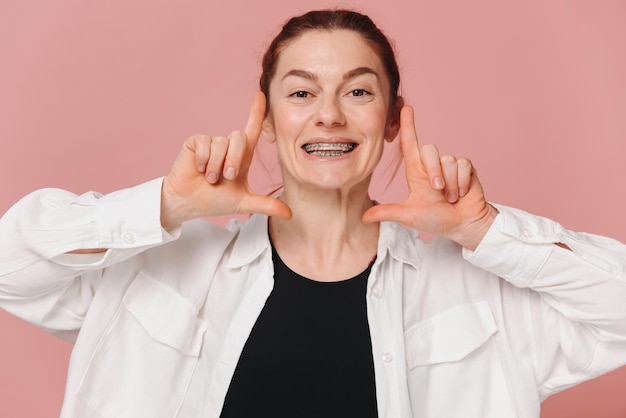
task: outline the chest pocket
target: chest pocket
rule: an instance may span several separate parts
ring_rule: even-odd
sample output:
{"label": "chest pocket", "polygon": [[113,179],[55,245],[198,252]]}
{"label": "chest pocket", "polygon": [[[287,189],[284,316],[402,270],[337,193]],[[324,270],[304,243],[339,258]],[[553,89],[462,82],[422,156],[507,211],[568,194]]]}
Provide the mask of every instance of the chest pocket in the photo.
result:
{"label": "chest pocket", "polygon": [[489,306],[487,302],[479,302],[454,307],[419,323],[405,332],[405,344],[407,367],[407,378],[414,417],[475,418],[507,418],[515,415],[497,346],[492,337],[498,330]]}
{"label": "chest pocket", "polygon": [[459,306],[445,311],[418,324],[405,333],[407,364],[409,368],[425,365],[458,361],[464,358],[488,340],[497,330],[492,314],[487,302],[479,302]]}
{"label": "chest pocket", "polygon": [[107,418],[136,418],[141,416],[157,418],[174,417],[179,409],[197,362],[207,324],[199,318],[197,308],[187,299],[156,279],[140,274],[129,287],[115,316],[101,339],[83,376],[78,395],[88,407]]}

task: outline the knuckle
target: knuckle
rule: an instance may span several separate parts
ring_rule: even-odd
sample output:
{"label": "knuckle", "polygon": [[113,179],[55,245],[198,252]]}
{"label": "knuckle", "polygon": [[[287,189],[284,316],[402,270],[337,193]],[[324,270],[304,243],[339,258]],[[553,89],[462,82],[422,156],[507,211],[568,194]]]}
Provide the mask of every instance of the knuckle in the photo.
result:
{"label": "knuckle", "polygon": [[211,139],[212,144],[227,144],[229,140],[227,137],[223,136],[216,136]]}
{"label": "knuckle", "polygon": [[455,156],[448,154],[447,154],[440,157],[443,165],[452,165],[458,162]]}
{"label": "knuckle", "polygon": [[439,152],[436,146],[431,144],[426,144],[422,149],[421,153],[423,161],[427,164],[432,165],[440,165],[441,163]]}
{"label": "knuckle", "polygon": [[232,132],[229,135],[230,140],[238,141],[243,140],[247,137],[246,136],[244,132],[240,130],[236,130]]}
{"label": "knuckle", "polygon": [[438,155],[438,151],[437,147],[433,144],[426,144],[422,146],[422,151],[424,152],[437,153]]}
{"label": "knuckle", "polygon": [[437,166],[441,164],[438,151],[434,145],[430,144],[427,144],[422,147],[420,154],[421,158],[425,165],[430,167]]}
{"label": "knuckle", "polygon": [[217,136],[219,137],[213,137],[211,140],[210,146],[211,148],[211,152],[215,152],[220,154],[225,153],[229,146],[229,140],[227,137],[221,136]]}
{"label": "knuckle", "polygon": [[204,143],[206,143],[208,138],[210,138],[206,135],[200,134],[193,134],[186,139],[185,142],[187,145],[192,147]]}
{"label": "knuckle", "polygon": [[461,158],[458,160],[458,164],[461,169],[469,171],[474,170],[473,164],[472,164],[471,160],[470,160],[466,158]]}

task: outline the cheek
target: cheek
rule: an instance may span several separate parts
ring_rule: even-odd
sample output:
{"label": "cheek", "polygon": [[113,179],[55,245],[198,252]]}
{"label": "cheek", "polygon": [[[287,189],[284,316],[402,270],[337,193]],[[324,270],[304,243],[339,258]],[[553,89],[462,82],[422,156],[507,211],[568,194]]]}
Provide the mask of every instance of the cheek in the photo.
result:
{"label": "cheek", "polygon": [[354,106],[350,108],[346,108],[346,114],[350,115],[353,120],[363,129],[366,129],[371,132],[375,132],[378,131],[383,132],[387,124],[388,114],[388,107],[385,101],[379,98],[372,102],[361,106]]}
{"label": "cheek", "polygon": [[387,118],[379,114],[374,115],[368,114],[361,118],[360,119],[359,129],[368,136],[376,140],[376,142],[383,142],[385,138],[388,128]]}
{"label": "cheek", "polygon": [[295,140],[295,138],[304,128],[309,119],[304,112],[284,111],[280,112],[280,108],[275,114],[274,123],[275,130],[278,140],[282,139],[287,140]]}

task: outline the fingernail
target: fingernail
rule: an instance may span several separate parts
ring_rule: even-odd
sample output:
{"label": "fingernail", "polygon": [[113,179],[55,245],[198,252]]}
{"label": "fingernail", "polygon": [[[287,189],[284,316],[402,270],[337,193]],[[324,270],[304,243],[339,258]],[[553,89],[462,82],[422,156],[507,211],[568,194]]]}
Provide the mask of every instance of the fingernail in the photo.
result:
{"label": "fingernail", "polygon": [[435,177],[433,180],[433,182],[434,188],[438,190],[443,189],[445,184],[444,183],[443,179],[439,177]]}
{"label": "fingernail", "polygon": [[460,189],[459,192],[459,196],[461,197],[466,196],[464,195],[468,192],[464,189]]}
{"label": "fingernail", "polygon": [[207,179],[210,183],[214,183],[217,182],[217,174],[214,172],[212,172],[207,175]]}
{"label": "fingernail", "polygon": [[236,175],[236,171],[234,167],[228,167],[225,171],[224,175],[226,179],[232,180],[234,179]]}
{"label": "fingernail", "polygon": [[449,191],[447,195],[447,200],[451,203],[453,203],[457,201],[458,200],[458,196],[456,192],[452,191]]}

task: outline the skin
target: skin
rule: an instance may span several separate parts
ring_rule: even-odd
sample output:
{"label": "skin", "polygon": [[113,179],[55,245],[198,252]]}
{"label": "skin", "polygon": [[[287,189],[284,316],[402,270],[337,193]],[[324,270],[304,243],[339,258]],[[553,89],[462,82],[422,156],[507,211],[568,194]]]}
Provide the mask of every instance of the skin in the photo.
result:
{"label": "skin", "polygon": [[[434,145],[418,146],[412,107],[406,105],[400,113],[399,124],[389,119],[388,81],[381,62],[372,48],[357,34],[350,31],[310,31],[290,42],[282,51],[270,89],[272,100],[266,117],[264,94],[255,94],[246,127],[227,136],[194,135],[187,140],[163,184],[161,211],[161,221],[164,228],[171,229],[194,217],[249,213],[263,213],[270,216],[270,235],[282,259],[295,271],[314,280],[335,281],[349,278],[363,271],[376,253],[380,221],[396,221],[413,228],[450,238],[466,248],[475,249],[497,215],[497,210],[487,203],[475,170],[469,160],[440,155]],[[393,141],[399,132],[410,196],[403,203],[374,205],[367,192],[373,170],[380,160],[384,141]],[[285,187],[280,199],[255,194],[248,185],[247,176],[254,149],[262,132],[266,138],[277,145]],[[304,143],[334,141],[358,143],[354,151],[339,158],[312,157],[301,149]]]}

